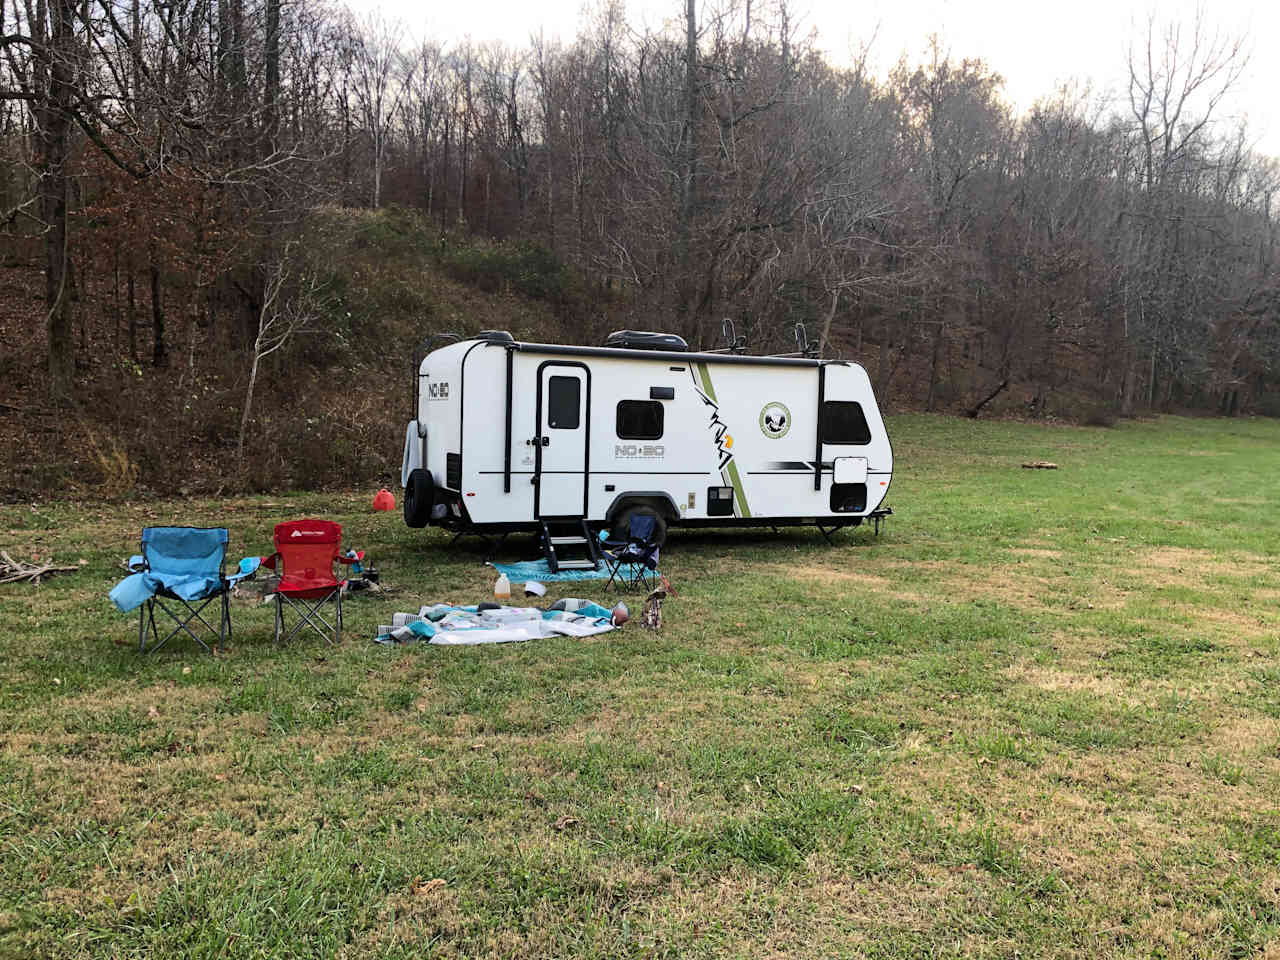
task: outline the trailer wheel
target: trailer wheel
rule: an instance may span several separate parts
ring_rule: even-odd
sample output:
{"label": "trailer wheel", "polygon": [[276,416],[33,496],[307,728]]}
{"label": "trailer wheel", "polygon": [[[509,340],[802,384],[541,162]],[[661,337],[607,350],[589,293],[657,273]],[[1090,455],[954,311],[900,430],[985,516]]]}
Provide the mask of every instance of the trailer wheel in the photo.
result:
{"label": "trailer wheel", "polygon": [[431,475],[427,470],[419,468],[411,471],[405,489],[403,501],[404,518],[406,525],[412,528],[421,528],[427,526],[430,518],[434,500],[434,487]]}
{"label": "trailer wheel", "polygon": [[625,540],[628,535],[631,516],[646,515],[654,518],[653,542],[660,547],[664,545],[667,534],[667,526],[666,521],[662,514],[649,505],[638,505],[625,508],[617,514],[611,526],[611,538],[618,540]]}

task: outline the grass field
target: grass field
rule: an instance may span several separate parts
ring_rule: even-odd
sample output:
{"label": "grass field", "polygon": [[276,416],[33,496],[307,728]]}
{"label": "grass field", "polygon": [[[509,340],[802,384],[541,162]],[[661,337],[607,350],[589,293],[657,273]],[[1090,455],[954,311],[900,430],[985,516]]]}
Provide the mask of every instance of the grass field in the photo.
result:
{"label": "grass field", "polygon": [[[379,648],[367,640],[392,611],[435,599],[482,600],[493,582],[479,552],[446,552],[443,539],[366,510],[369,494],[130,504],[68,503],[0,507],[0,548],[85,563],[80,573],[0,590],[0,956],[295,957],[701,957],[718,956],[1280,957],[1280,422],[1167,419],[1109,430],[980,423],[919,416],[895,419],[894,517],[878,540],[858,529],[829,549],[815,532],[674,534],[663,564],[680,593],[656,637],[632,625],[618,633],[494,648]],[[217,660],[178,642],[143,660],[132,650],[137,621],[114,612],[105,597],[146,522],[227,524],[234,556],[267,551],[274,522],[315,512],[343,521],[351,544],[368,547],[391,594],[349,598],[343,647],[327,649],[318,637],[274,649],[270,606],[236,603],[234,647]],[[1020,470],[1029,458],[1058,461],[1059,471]]]}

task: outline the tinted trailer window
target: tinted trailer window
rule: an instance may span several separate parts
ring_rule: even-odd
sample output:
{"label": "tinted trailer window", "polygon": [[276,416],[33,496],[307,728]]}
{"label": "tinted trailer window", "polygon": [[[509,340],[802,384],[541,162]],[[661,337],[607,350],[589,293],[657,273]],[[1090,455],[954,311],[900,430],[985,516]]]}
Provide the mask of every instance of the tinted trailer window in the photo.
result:
{"label": "tinted trailer window", "polygon": [[846,444],[865,445],[871,443],[871,434],[861,404],[857,402],[847,401],[825,401],[821,412],[821,439],[824,444]]}

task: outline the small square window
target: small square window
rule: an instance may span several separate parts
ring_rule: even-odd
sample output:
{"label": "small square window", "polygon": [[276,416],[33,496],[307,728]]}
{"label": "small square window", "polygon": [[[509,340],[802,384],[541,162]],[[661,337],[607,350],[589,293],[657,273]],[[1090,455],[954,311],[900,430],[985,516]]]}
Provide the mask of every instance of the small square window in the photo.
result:
{"label": "small square window", "polygon": [[617,403],[616,434],[619,439],[646,440],[657,440],[663,436],[664,426],[664,408],[661,402],[650,400],[624,400]]}

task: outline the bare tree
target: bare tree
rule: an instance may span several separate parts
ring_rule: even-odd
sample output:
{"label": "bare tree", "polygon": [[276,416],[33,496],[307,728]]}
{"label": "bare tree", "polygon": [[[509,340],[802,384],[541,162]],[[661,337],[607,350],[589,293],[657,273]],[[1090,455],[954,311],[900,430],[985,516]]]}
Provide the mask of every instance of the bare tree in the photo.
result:
{"label": "bare tree", "polygon": [[354,97],[364,131],[370,142],[373,179],[371,198],[373,208],[380,207],[382,198],[382,182],[394,121],[404,95],[405,87],[396,68],[401,58],[397,40],[400,29],[398,24],[385,21],[375,13],[365,21],[354,61]]}
{"label": "bare tree", "polygon": [[1176,21],[1160,26],[1153,15],[1146,24],[1145,36],[1129,48],[1128,102],[1136,136],[1141,176],[1131,215],[1128,274],[1123,290],[1124,304],[1119,355],[1124,366],[1119,388],[1122,413],[1130,414],[1134,409],[1142,374],[1140,352],[1144,352],[1149,398],[1154,396],[1157,365],[1163,352],[1167,362],[1170,342],[1180,334],[1190,299],[1182,285],[1190,273],[1183,237],[1187,229],[1198,229],[1196,218],[1187,216],[1190,187],[1200,167],[1209,162],[1206,150],[1218,109],[1247,66],[1248,55],[1242,37],[1232,37],[1210,28],[1204,9],[1199,7],[1190,26]]}
{"label": "bare tree", "polygon": [[238,458],[243,459],[245,441],[261,364],[270,356],[288,345],[296,335],[314,329],[319,314],[327,301],[324,284],[315,269],[295,262],[296,242],[286,243],[279,258],[267,271],[263,289],[263,299],[258,314],[257,333],[252,346],[250,365],[237,442]]}

